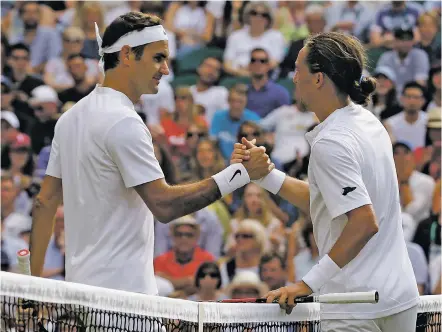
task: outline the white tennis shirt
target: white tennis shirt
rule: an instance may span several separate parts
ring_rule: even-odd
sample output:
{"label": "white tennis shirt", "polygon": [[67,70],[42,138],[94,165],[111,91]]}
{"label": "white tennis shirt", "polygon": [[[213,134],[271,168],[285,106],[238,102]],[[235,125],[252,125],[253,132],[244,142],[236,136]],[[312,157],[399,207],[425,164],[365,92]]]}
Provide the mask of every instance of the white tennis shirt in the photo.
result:
{"label": "white tennis shirt", "polygon": [[371,112],[358,105],[351,103],[350,105],[335,111],[306,136],[311,148],[308,176],[310,187],[310,209],[315,238],[321,257],[329,252],[341,234],[348,220],[346,213],[361,206],[372,204],[376,217],[379,230],[354,259],[343,268],[340,273],[321,288],[320,293],[352,292],[378,290],[380,299],[378,304],[333,304],[321,305],[321,319],[372,319],[392,315],[417,305],[419,298],[416,282],[403,234],[399,193],[391,142],[387,131]]}
{"label": "white tennis shirt", "polygon": [[134,105],[126,95],[110,88],[97,86],[93,91],[60,117],[57,123],[46,174],[62,179],[65,217],[66,273],[66,280],[90,285],[148,294],[157,294],[153,265],[154,233],[153,215],[133,187],[137,185],[163,178],[163,173],[154,154],[151,136],[147,128],[134,109]]}

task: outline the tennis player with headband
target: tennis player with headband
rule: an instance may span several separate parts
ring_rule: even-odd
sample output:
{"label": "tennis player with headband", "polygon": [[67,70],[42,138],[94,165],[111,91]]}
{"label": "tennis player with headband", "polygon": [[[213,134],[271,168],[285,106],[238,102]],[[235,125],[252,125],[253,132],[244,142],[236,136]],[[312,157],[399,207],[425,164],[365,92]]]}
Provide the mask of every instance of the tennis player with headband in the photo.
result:
{"label": "tennis player with headband", "polygon": [[[371,112],[362,107],[376,87],[376,82],[373,78],[361,76],[366,64],[364,48],[356,38],[338,33],[323,33],[309,38],[298,55],[294,80],[296,105],[316,114],[321,123],[305,135],[311,147],[308,174],[308,183],[288,176],[276,169],[257,183],[263,188],[286,199],[309,215],[313,223],[314,235],[321,259],[301,281],[295,284],[272,291],[267,295],[267,303],[279,298],[280,305],[290,311],[294,305],[294,298],[307,295],[377,290],[379,294],[379,304],[321,304],[321,332],[379,331],[386,332],[415,332],[419,293],[403,235],[400,200],[392,146],[388,133]],[[232,158],[232,164],[248,159],[248,149],[255,146],[243,138],[241,143],[236,143]]]}
{"label": "tennis player with headband", "polygon": [[52,231],[54,213],[63,198],[65,217],[66,281],[148,294],[157,294],[153,265],[154,231],[153,216],[165,223],[203,208],[225,195],[244,185],[269,173],[275,167],[269,161],[264,148],[253,148],[252,163],[232,165],[210,178],[193,184],[174,186],[168,185],[154,153],[151,136],[146,126],[136,112],[134,106],[142,94],[156,94],[161,77],[169,73],[167,62],[169,54],[167,36],[157,17],[137,12],[130,12],[119,17],[108,26],[101,41],[97,27],[97,38],[102,65],[105,72],[104,82],[60,117],[57,123],[46,174],[33,209],[33,224],[30,247],[32,276],[41,276],[45,254]]}

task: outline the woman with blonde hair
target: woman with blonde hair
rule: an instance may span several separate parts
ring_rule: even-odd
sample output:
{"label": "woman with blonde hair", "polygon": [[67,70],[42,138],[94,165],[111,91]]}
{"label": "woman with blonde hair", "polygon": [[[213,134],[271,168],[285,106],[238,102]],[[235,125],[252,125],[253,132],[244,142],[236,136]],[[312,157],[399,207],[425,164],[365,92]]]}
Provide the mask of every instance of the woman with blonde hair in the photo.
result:
{"label": "woman with blonde hair", "polygon": [[227,239],[225,247],[225,251],[228,256],[234,255],[236,250],[237,244],[234,237],[234,233],[244,220],[251,219],[259,221],[269,235],[269,237],[273,250],[283,254],[285,249],[284,236],[284,228],[282,222],[274,216],[269,206],[270,204],[270,198],[267,191],[266,191],[252,182],[245,187],[243,200],[241,205],[235,213],[234,216],[230,223],[230,228],[232,232]]}

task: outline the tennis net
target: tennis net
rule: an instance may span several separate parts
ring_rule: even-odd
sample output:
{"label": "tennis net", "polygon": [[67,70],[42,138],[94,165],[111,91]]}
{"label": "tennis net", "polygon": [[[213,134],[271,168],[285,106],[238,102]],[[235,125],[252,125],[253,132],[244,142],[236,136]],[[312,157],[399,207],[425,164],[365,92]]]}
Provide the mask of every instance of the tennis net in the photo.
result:
{"label": "tennis net", "polygon": [[[164,332],[193,331],[198,332],[269,331],[320,332],[319,304],[298,304],[290,315],[286,315],[277,304],[251,304],[203,303],[159,297],[113,290],[4,272],[0,272],[0,310],[1,314],[0,331],[23,332],[84,332],[88,331],[127,332]],[[427,332],[441,332],[442,296],[423,296],[421,300],[416,331]]]}

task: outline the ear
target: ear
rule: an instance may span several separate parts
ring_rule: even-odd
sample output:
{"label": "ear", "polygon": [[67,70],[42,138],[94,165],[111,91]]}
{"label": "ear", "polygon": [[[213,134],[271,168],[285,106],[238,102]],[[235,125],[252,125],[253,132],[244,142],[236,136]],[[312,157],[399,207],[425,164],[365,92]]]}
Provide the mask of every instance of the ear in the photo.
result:
{"label": "ear", "polygon": [[119,54],[119,62],[124,65],[127,66],[131,56],[132,52],[131,53],[130,48],[128,45],[124,45],[121,50]]}
{"label": "ear", "polygon": [[318,88],[322,87],[325,83],[325,75],[321,72],[316,72],[314,76],[314,82],[317,87]]}

